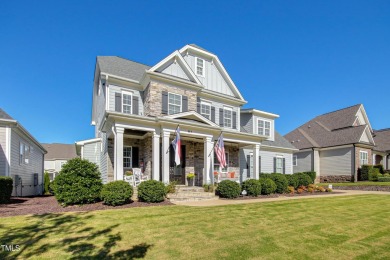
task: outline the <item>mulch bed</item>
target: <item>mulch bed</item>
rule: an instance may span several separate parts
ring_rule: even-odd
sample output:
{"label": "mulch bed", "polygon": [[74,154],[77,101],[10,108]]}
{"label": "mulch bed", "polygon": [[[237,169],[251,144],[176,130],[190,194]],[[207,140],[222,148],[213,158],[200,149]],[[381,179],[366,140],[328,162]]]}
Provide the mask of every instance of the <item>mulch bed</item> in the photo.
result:
{"label": "mulch bed", "polygon": [[0,204],[0,217],[14,216],[23,215],[30,215],[28,214],[36,215],[52,213],[72,212],[87,211],[103,210],[112,209],[120,209],[138,207],[158,206],[175,205],[167,200],[160,203],[154,203],[134,202],[120,206],[113,207],[113,206],[104,205],[103,202],[78,206],[72,206],[62,207],[56,200],[54,196],[41,196],[39,197],[25,197],[17,198],[13,197],[10,203],[6,204]]}
{"label": "mulch bed", "polygon": [[233,199],[227,199],[221,198],[219,199],[226,200],[241,200],[260,199],[274,198],[283,197],[293,197],[312,196],[318,196],[336,194],[341,194],[345,192],[336,191],[332,191],[334,192],[316,192],[312,193],[308,192],[304,192],[300,194],[297,193],[293,194],[276,194],[264,195],[260,195],[256,197],[248,196],[241,196],[237,198]]}
{"label": "mulch bed", "polygon": [[379,191],[390,192],[390,186],[372,186],[369,185],[365,186],[333,186],[333,189],[342,190],[354,190],[371,191]]}

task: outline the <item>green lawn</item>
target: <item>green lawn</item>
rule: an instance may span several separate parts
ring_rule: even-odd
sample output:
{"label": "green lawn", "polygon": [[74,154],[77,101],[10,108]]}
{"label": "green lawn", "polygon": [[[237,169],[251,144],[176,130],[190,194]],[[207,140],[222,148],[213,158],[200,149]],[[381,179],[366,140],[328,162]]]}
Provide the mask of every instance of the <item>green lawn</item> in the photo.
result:
{"label": "green lawn", "polygon": [[0,244],[19,244],[22,250],[12,253],[0,252],[0,259],[5,257],[25,259],[29,258],[44,259],[77,259],[85,257],[107,259],[127,259],[141,257],[153,259],[312,259],[390,259],[390,195],[365,195],[363,196],[328,197],[310,199],[210,207],[192,207],[176,206],[137,208],[80,213],[54,214],[39,216],[9,217],[0,219]]}
{"label": "green lawn", "polygon": [[390,186],[390,182],[381,182],[363,181],[358,181],[360,182],[352,183],[354,182],[336,183],[322,183],[318,185],[323,186],[327,186],[330,184],[332,184],[334,186]]}

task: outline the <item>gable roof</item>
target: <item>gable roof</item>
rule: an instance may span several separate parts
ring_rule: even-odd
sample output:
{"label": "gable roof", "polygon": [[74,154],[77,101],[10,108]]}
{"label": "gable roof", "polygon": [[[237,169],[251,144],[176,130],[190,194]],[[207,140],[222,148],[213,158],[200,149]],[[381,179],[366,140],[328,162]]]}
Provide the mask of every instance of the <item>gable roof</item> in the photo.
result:
{"label": "gable roof", "polygon": [[363,105],[359,104],[353,106],[338,110],[318,116],[285,135],[285,138],[290,141],[293,145],[299,149],[329,147],[349,144],[362,143],[374,145],[374,140],[370,138],[370,143],[366,143],[361,141],[362,134],[370,129],[368,124],[355,126],[353,125],[356,119],[356,114]]}
{"label": "gable roof", "polygon": [[66,159],[64,160],[72,159],[78,157],[76,153],[76,148],[74,144],[70,144],[52,143],[51,144],[43,143],[42,146],[47,150],[47,154],[45,156],[45,160]]}
{"label": "gable roof", "polygon": [[189,44],[189,46],[200,49],[200,50],[211,53],[211,54],[215,54],[203,48],[198,45],[194,44]]}
{"label": "gable roof", "polygon": [[150,69],[152,67],[140,63],[123,58],[116,56],[97,56],[97,63],[101,71],[101,72],[110,74],[137,81],[141,80],[146,70]]}
{"label": "gable roof", "polygon": [[388,129],[375,130],[374,133],[374,138],[376,146],[375,146],[374,150],[379,151],[386,152],[390,152],[390,128],[386,128]]}
{"label": "gable roof", "polygon": [[296,147],[294,146],[286,139],[276,131],[275,132],[274,141],[267,140],[263,141],[262,140],[262,145],[270,146],[275,147],[287,148],[292,149],[296,149]]}
{"label": "gable roof", "polygon": [[164,116],[164,118],[168,118],[173,119],[183,120],[187,121],[187,120],[199,123],[201,123],[216,127],[218,127],[218,125],[206,118],[200,114],[194,111],[187,111],[189,112],[184,112],[171,115]]}
{"label": "gable roof", "polygon": [[14,120],[13,118],[2,109],[0,107],[0,119]]}

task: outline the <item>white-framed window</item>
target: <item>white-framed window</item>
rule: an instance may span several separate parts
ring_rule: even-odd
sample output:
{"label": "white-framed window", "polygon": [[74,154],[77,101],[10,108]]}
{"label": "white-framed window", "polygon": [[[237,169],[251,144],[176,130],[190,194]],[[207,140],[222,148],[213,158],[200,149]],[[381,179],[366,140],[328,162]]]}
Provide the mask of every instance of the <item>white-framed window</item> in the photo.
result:
{"label": "white-framed window", "polygon": [[195,62],[196,71],[196,75],[204,77],[205,75],[205,60],[204,60],[200,58],[196,57]]}
{"label": "white-framed window", "polygon": [[29,164],[30,154],[30,146],[22,142],[20,142],[20,146],[19,161],[20,165],[23,164]]}
{"label": "white-framed window", "polygon": [[128,114],[132,114],[132,93],[130,92],[122,92],[122,113]]}
{"label": "white-framed window", "polygon": [[224,112],[223,110],[224,118],[224,127],[231,128],[232,128],[232,109],[230,108],[224,107]]}
{"label": "white-framed window", "polygon": [[210,120],[211,118],[211,104],[206,102],[204,102],[202,101],[200,106],[200,111],[201,115],[205,117]]}
{"label": "white-framed window", "polygon": [[281,157],[276,157],[276,166],[275,168],[277,173],[283,173],[283,158]]}
{"label": "white-framed window", "polygon": [[368,163],[368,152],[364,151],[360,151],[360,166],[365,165],[369,164]]}
{"label": "white-framed window", "polygon": [[182,96],[178,94],[170,93],[168,93],[168,114],[170,115],[178,113],[180,113],[182,109]]}
{"label": "white-framed window", "polygon": [[130,146],[124,146],[123,149],[123,167],[126,168],[132,168],[132,147]]}
{"label": "white-framed window", "polygon": [[293,158],[293,166],[298,166],[297,155],[294,155]]}
{"label": "white-framed window", "polygon": [[226,163],[226,167],[222,168],[221,169],[220,164],[217,157],[216,153],[214,151],[214,171],[221,172],[226,172],[228,171],[229,163],[229,156],[228,152],[225,152]]}
{"label": "white-framed window", "polygon": [[266,120],[260,119],[258,119],[258,134],[260,135],[271,136],[271,122]]}

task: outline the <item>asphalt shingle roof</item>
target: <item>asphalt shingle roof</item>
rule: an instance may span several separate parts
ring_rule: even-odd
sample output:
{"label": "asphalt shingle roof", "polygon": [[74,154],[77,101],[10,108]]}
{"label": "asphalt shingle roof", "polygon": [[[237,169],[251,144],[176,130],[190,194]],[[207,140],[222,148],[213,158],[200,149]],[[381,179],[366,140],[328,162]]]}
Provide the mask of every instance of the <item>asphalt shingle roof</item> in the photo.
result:
{"label": "asphalt shingle roof", "polygon": [[276,131],[275,132],[275,136],[274,141],[270,141],[268,140],[263,141],[262,144],[270,146],[279,147],[287,148],[296,149],[291,143]]}
{"label": "asphalt shingle roof", "polygon": [[76,153],[76,148],[74,144],[68,144],[52,143],[50,144],[42,144],[43,147],[47,150],[47,154],[45,156],[45,160],[63,159],[67,159],[66,160],[78,157]]}
{"label": "asphalt shingle roof", "polygon": [[0,107],[0,119],[3,119],[14,120],[13,118],[2,109]]}
{"label": "asphalt shingle roof", "polygon": [[388,128],[386,129],[378,130],[374,131],[374,140],[376,145],[374,149],[375,150],[379,151],[388,152],[390,151],[390,128]]}

